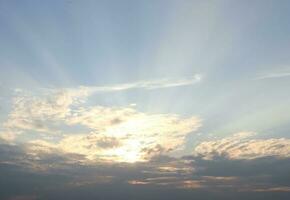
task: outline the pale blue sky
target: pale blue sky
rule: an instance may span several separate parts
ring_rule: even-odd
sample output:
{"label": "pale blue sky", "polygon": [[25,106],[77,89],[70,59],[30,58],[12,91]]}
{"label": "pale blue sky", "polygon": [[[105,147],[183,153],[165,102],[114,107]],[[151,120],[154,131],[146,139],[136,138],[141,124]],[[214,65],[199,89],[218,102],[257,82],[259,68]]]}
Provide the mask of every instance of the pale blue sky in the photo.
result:
{"label": "pale blue sky", "polygon": [[[0,50],[1,84],[3,88],[60,87],[91,86],[124,83],[164,78],[182,78],[201,73],[202,81],[197,85],[150,91],[135,90],[97,97],[94,102],[106,103],[105,98],[113,98],[108,103],[118,105],[136,103],[140,110],[148,112],[171,112],[188,115],[199,115],[205,122],[203,128],[205,133],[223,131],[223,134],[243,130],[266,131],[263,133],[286,134],[289,130],[288,123],[290,116],[286,116],[289,109],[290,96],[287,91],[290,83],[290,76],[285,76],[261,79],[256,79],[271,74],[286,74],[290,72],[289,50],[290,46],[289,1],[280,0],[278,4],[273,1],[214,1],[106,1],[1,1],[0,12]],[[267,121],[285,114],[273,124]]]}

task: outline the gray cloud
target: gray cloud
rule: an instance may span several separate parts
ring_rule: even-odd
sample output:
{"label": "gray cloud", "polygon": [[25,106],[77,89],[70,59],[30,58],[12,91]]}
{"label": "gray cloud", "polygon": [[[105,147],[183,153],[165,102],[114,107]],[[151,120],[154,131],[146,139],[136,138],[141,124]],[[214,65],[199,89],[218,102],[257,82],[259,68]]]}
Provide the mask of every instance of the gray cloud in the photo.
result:
{"label": "gray cloud", "polygon": [[[290,158],[285,158],[267,157],[247,160],[231,160],[226,157],[217,155],[210,160],[205,159],[197,156],[190,156],[179,158],[167,156],[157,156],[146,162],[138,162],[133,164],[127,163],[116,163],[95,161],[90,163],[83,164],[81,155],[74,154],[70,154],[52,149],[36,155],[27,152],[26,146],[18,146],[6,144],[2,144],[0,150],[0,179],[0,185],[5,192],[0,195],[1,198],[14,196],[27,195],[37,195],[40,199],[77,198],[74,194],[80,195],[85,191],[91,194],[86,198],[98,198],[100,194],[105,198],[113,198],[106,188],[118,196],[119,194],[121,199],[126,199],[129,191],[140,191],[135,198],[143,199],[142,194],[147,192],[152,193],[157,192],[160,196],[154,196],[155,199],[163,199],[168,192],[172,191],[176,192],[174,198],[181,197],[185,199],[189,199],[195,194],[201,194],[201,198],[206,198],[205,193],[209,195],[220,194],[215,198],[222,199],[230,199],[235,197],[238,193],[240,198],[244,197],[255,196],[259,197],[259,193],[270,193],[280,199],[286,199],[289,195],[288,187],[290,183],[290,177],[287,172],[290,166]],[[25,188],[20,188],[25,182]],[[120,189],[125,193],[119,193]],[[5,182],[2,180],[10,180]],[[191,194],[187,196],[184,194]]]}

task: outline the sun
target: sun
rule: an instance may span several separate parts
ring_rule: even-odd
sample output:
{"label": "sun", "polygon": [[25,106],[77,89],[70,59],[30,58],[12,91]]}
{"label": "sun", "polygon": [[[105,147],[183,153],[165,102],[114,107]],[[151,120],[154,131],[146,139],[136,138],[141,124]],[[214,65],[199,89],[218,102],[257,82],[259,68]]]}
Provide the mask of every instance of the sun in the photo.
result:
{"label": "sun", "polygon": [[125,151],[124,151],[121,149],[117,151],[117,154],[119,154],[118,156],[119,158],[117,159],[121,162],[133,163],[137,162],[141,160],[139,154],[139,152],[135,151],[129,151],[131,152]]}
{"label": "sun", "polygon": [[116,148],[110,153],[115,156],[114,161],[131,163],[135,163],[138,162],[143,161],[141,149],[140,145],[140,141],[136,140],[137,139],[134,139],[126,141],[126,144],[118,148]]}
{"label": "sun", "polygon": [[[103,147],[95,146],[95,149],[89,149],[88,154],[93,154],[93,158],[99,157],[103,160],[111,162],[124,162],[128,163],[145,162],[149,161],[153,157],[165,153],[170,153],[178,147],[182,147],[186,135],[196,129],[199,123],[195,117],[186,119],[179,118],[177,115],[159,114],[150,114],[138,113],[127,118],[119,123],[108,126],[108,127],[97,135],[101,138],[104,137],[113,139],[108,141],[108,144]],[[109,142],[112,141],[112,144]]]}

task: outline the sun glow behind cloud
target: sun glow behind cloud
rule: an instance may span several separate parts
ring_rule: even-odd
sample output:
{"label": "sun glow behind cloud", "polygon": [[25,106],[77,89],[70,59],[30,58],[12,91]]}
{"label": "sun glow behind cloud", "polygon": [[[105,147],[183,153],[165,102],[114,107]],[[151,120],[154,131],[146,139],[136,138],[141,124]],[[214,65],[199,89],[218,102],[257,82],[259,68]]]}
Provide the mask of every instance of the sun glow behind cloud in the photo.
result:
{"label": "sun glow behind cloud", "polygon": [[[49,145],[42,145],[48,147],[53,146],[56,150],[71,153],[83,155],[91,161],[99,160],[117,162],[128,162],[145,161],[157,155],[163,154],[167,154],[182,147],[185,141],[185,136],[194,131],[200,126],[200,120],[195,117],[184,119],[178,117],[178,116],[166,114],[167,115],[153,115],[142,113],[137,113],[128,118],[120,120],[119,124],[107,124],[107,122],[103,122],[100,124],[103,130],[98,129],[95,133],[93,128],[91,132],[78,135],[67,135],[62,138],[59,143],[54,144],[50,142]],[[114,111],[112,111],[111,115],[114,115]]]}
{"label": "sun glow behind cloud", "polygon": [[[113,170],[117,170],[120,176],[119,170],[126,167],[136,167],[138,171],[132,171],[138,175],[127,177],[124,181],[127,185],[142,186],[166,187],[185,190],[202,190],[212,188],[234,188],[243,184],[243,178],[236,176],[226,176],[222,174],[206,176],[191,177],[204,170],[202,163],[209,162],[211,166],[217,164],[220,158],[225,159],[229,162],[236,162],[250,161],[254,163],[260,158],[271,157],[275,159],[288,160],[290,153],[289,146],[289,139],[284,138],[258,139],[252,139],[256,134],[252,132],[242,132],[220,139],[209,138],[209,141],[200,141],[189,156],[180,157],[175,154],[184,149],[187,137],[198,129],[202,124],[201,118],[194,116],[183,116],[172,113],[162,113],[146,112],[138,110],[136,105],[118,106],[112,106],[88,103],[91,97],[97,96],[101,93],[114,92],[122,90],[136,89],[147,90],[186,86],[178,81],[163,85],[164,81],[155,81],[153,89],[151,84],[126,84],[119,86],[60,88],[42,88],[36,91],[16,90],[12,102],[10,111],[0,133],[0,142],[11,147],[21,149],[21,156],[9,160],[0,161],[5,164],[16,164],[38,173],[50,173],[54,170],[72,170],[75,166],[93,168],[110,168],[103,178],[94,177],[90,174],[76,176],[69,184],[75,187],[86,185],[114,182]],[[276,191],[278,187],[271,185],[260,187],[255,186],[256,182],[249,187],[243,186],[241,190],[250,191]],[[119,165],[120,169],[109,170],[115,166]],[[286,187],[280,186],[284,191],[288,191]],[[191,80],[189,84],[197,83]],[[132,87],[127,85],[137,85]]]}
{"label": "sun glow behind cloud", "polygon": [[[193,81],[178,81],[174,82],[154,81],[154,83],[147,82],[108,87],[83,87],[64,89],[41,89],[37,93],[33,93],[23,90],[17,90],[13,100],[12,109],[4,125],[1,135],[2,139],[17,144],[22,143],[27,144],[27,150],[30,155],[46,154],[58,152],[77,154],[81,155],[90,161],[130,162],[129,163],[145,161],[149,160],[153,157],[163,154],[169,154],[184,147],[185,137],[190,133],[194,132],[201,124],[200,120],[196,117],[189,117],[185,118],[177,115],[168,113],[162,114],[140,112],[131,106],[124,107],[120,107],[93,105],[88,105],[87,100],[90,96],[102,91],[112,91],[121,89],[125,90],[134,88],[153,89],[168,87],[176,87],[195,83],[198,79],[194,78]],[[79,126],[79,130],[75,133],[70,132],[75,126]]]}

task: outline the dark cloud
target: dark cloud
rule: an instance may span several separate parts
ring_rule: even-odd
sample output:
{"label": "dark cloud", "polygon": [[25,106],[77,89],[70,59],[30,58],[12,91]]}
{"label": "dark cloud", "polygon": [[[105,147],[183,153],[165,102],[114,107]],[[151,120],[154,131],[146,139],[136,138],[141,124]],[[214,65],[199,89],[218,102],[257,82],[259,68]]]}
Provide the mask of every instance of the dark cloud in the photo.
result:
{"label": "dark cloud", "polygon": [[290,179],[289,171],[290,167],[290,159],[286,158],[268,157],[247,160],[245,159],[231,160],[226,157],[218,155],[214,156],[211,160],[207,160],[202,157],[194,156],[186,156],[181,158],[177,158],[161,154],[153,157],[147,162],[138,162],[133,164],[127,163],[122,163],[102,162],[100,161],[89,163],[82,161],[86,159],[81,155],[75,154],[70,154],[54,151],[49,152],[38,155],[30,155],[25,152],[26,146],[6,144],[2,143],[0,146],[0,199],[26,198],[45,199],[147,199],[192,199],[192,197],[199,199],[283,199],[289,199]]}
{"label": "dark cloud", "polygon": [[36,200],[39,198],[37,196],[31,195],[21,195],[17,196],[13,196],[7,199],[8,200]]}

